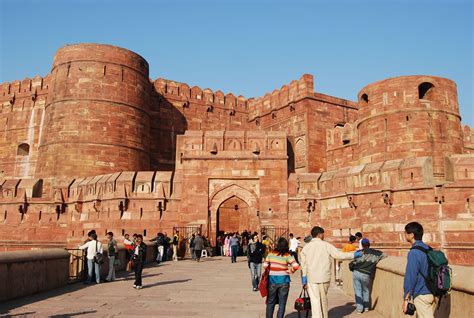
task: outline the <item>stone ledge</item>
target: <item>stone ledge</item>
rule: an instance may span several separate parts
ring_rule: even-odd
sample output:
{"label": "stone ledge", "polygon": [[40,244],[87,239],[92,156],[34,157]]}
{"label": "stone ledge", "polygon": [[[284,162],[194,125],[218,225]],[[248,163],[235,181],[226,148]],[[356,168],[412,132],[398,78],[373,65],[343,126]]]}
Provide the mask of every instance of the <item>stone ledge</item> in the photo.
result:
{"label": "stone ledge", "polygon": [[0,253],[0,264],[8,264],[24,262],[35,261],[39,261],[55,259],[60,259],[65,258],[69,259],[69,253],[64,249],[44,249],[40,250],[36,250],[16,251],[6,252]]}

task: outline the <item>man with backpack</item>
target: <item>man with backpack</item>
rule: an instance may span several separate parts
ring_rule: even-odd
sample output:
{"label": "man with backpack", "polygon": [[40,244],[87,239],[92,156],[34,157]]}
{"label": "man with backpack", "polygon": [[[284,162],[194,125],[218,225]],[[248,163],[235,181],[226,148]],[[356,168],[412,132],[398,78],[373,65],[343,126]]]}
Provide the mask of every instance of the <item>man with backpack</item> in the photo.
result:
{"label": "man with backpack", "polygon": [[405,227],[405,234],[406,240],[413,245],[408,254],[404,282],[404,300],[402,309],[404,313],[410,312],[408,303],[412,300],[416,308],[416,315],[420,318],[433,318],[436,305],[435,296],[442,296],[447,294],[451,287],[451,270],[448,265],[448,262],[444,254],[440,251],[434,250],[423,242],[422,243],[423,229],[422,225],[416,222],[410,222]]}

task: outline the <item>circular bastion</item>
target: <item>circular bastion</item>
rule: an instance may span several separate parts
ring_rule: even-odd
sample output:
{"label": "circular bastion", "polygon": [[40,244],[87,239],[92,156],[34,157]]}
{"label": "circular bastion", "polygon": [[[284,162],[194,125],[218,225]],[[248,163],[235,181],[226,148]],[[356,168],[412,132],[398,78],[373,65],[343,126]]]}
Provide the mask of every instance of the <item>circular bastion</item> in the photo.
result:
{"label": "circular bastion", "polygon": [[359,113],[358,129],[359,135],[359,142],[358,155],[361,163],[376,162],[386,160],[428,156],[433,157],[435,176],[444,176],[444,156],[455,153],[462,153],[463,145],[462,137],[461,120],[459,113],[456,84],[451,80],[444,78],[432,76],[403,76],[384,80],[366,86],[358,93]]}
{"label": "circular bastion", "polygon": [[149,143],[150,119],[148,110],[152,86],[149,80],[148,62],[139,55],[126,49],[109,45],[93,44],[78,44],[61,47],[55,56],[51,72],[51,90],[45,107],[44,134],[40,144],[37,170],[36,174],[42,177],[64,176],[77,177],[94,175],[124,170],[148,170],[150,164]]}

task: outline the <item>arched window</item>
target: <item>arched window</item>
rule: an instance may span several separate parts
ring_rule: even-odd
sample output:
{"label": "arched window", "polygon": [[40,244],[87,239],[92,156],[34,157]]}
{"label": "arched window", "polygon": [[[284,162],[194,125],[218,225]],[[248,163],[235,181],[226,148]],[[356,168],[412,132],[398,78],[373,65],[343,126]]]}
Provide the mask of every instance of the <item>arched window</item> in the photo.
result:
{"label": "arched window", "polygon": [[424,82],[418,86],[419,98],[420,99],[431,100],[433,92],[434,86],[434,85],[428,82]]}
{"label": "arched window", "polygon": [[362,105],[367,105],[369,101],[368,95],[366,94],[362,94],[361,97],[360,101]]}
{"label": "arched window", "polygon": [[17,151],[17,155],[21,156],[25,156],[29,155],[30,146],[26,143],[23,143],[19,145]]}

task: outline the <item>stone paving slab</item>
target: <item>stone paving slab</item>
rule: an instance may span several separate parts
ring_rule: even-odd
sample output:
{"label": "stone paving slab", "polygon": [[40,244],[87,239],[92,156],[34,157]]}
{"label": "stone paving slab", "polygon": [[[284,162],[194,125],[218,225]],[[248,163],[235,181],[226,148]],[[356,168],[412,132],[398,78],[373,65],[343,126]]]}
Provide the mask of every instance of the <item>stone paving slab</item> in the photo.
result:
{"label": "stone paving slab", "polygon": [[[228,257],[205,258],[200,264],[190,260],[175,262],[168,262],[161,265],[150,265],[145,267],[143,280],[144,288],[140,290],[133,289],[133,273],[120,273],[116,282],[94,285],[73,284],[56,290],[0,304],[0,317],[197,317],[216,317],[234,318],[247,317],[251,318],[265,317],[265,301],[258,292],[252,291],[248,267],[244,258],[239,258],[238,263],[232,265]],[[360,315],[356,314],[353,300],[336,287],[332,286],[329,292],[330,317],[364,317],[371,318],[382,317],[373,311]],[[292,284],[286,310],[286,318],[297,318],[297,314],[293,309],[293,304],[301,289],[300,271],[292,275]]]}

